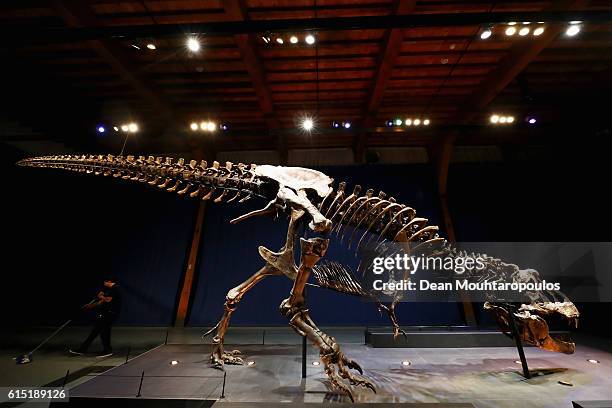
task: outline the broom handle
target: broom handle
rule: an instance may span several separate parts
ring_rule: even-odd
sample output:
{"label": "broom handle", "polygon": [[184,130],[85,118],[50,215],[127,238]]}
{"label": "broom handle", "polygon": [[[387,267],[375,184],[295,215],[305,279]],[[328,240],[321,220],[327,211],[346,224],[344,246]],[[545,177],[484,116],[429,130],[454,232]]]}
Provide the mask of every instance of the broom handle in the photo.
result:
{"label": "broom handle", "polygon": [[71,323],[72,319],[67,321],[64,324],[57,329],[49,336],[34,349],[32,351],[31,350],[29,354],[32,354],[48,341],[53,337],[61,330],[65,327],[70,323]]}

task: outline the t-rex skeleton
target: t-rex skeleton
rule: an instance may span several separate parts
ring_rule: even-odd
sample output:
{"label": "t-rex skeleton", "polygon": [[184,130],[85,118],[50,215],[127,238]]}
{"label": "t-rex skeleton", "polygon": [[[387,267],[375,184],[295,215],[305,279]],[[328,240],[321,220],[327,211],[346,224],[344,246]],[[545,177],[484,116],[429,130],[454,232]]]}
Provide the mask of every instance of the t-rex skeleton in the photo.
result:
{"label": "t-rex skeleton", "polygon": [[[187,164],[182,158],[175,162],[171,158],[100,155],[62,155],[23,159],[17,165],[62,169],[135,181],[184,196],[216,202],[241,203],[254,197],[266,200],[268,204],[262,209],[245,214],[230,222],[237,223],[253,216],[270,215],[286,215],[289,219],[286,243],[277,253],[260,245],[259,253],[267,264],[245,281],[228,292],[222,318],[210,332],[216,331],[210,358],[213,366],[220,368],[225,364],[243,364],[238,351],[224,351],[224,338],[232,314],[246,292],[266,277],[284,275],[294,282],[290,296],[281,303],[280,310],[297,333],[308,338],[320,351],[320,357],[332,386],[344,392],[353,400],[351,391],[341,378],[353,385],[366,387],[375,392],[373,384],[365,378],[352,374],[349,369],[363,370],[358,364],[344,355],[335,339],[320,330],[310,316],[305,299],[305,288],[312,273],[318,286],[361,297],[373,297],[372,293],[364,290],[355,275],[337,263],[317,264],[327,251],[330,233],[335,232],[343,238],[347,235],[349,248],[354,242],[358,249],[373,240],[378,248],[384,242],[398,242],[408,251],[426,248],[451,254],[455,251],[438,234],[438,226],[427,226],[427,219],[416,217],[416,211],[381,192],[377,196],[371,189],[362,194],[359,184],[349,193],[344,182],[333,188],[333,179],[318,171],[306,168],[263,165],[225,164],[191,161]],[[493,311],[504,332],[509,333],[509,313],[514,313],[521,339],[544,349],[569,353],[574,352],[574,344],[554,339],[549,335],[546,318],[553,314],[560,314],[572,322],[578,318],[578,310],[565,297],[562,302],[555,302],[553,298],[537,295],[529,303],[518,306],[502,303],[486,303],[485,308]],[[487,271],[497,275],[505,273],[511,279],[538,279],[537,272],[523,269],[488,256]],[[396,298],[388,306],[373,298],[379,309],[387,312],[393,326],[394,336],[402,333],[395,315]],[[294,245],[303,224],[320,236],[308,239],[300,237],[300,265],[295,264]]]}

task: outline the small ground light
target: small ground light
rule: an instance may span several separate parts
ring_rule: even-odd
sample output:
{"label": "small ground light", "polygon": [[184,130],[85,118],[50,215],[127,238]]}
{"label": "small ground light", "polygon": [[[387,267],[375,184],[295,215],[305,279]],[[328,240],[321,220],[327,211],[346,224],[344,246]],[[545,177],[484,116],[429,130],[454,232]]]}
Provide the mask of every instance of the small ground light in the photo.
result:
{"label": "small ground light", "polygon": [[302,121],[302,128],[306,131],[310,131],[313,129],[314,125],[313,119],[307,118]]}
{"label": "small ground light", "polygon": [[196,131],[198,130],[198,124],[194,122],[190,124],[190,126],[191,130]]}
{"label": "small ground light", "polygon": [[248,361],[247,364],[247,366],[251,366],[255,365],[255,361]]}
{"label": "small ground light", "polygon": [[320,362],[318,361],[313,361],[312,364],[314,366],[319,366],[320,364]]}
{"label": "small ground light", "polygon": [[411,362],[407,360],[405,360],[401,362],[402,366],[410,366],[411,364]]}
{"label": "small ground light", "polygon": [[105,130],[104,126],[98,126],[97,131],[100,133],[104,133],[105,131]]}
{"label": "small ground light", "polygon": [[179,363],[180,362],[176,360],[172,360],[170,364],[174,366],[174,365],[178,365]]}
{"label": "small ground light", "polygon": [[490,28],[486,28],[488,29],[483,30],[480,35],[480,38],[484,40],[490,38],[492,34],[492,30]]}
{"label": "small ground light", "polygon": [[509,27],[505,30],[505,34],[508,36],[513,36],[516,32],[516,28],[512,26],[510,27]]}
{"label": "small ground light", "polygon": [[429,119],[425,119],[423,122],[423,125],[428,126],[430,124],[430,120]]}
{"label": "small ground light", "polygon": [[187,39],[187,47],[190,51],[194,52],[198,52],[200,49],[200,43],[197,38],[191,37]]}
{"label": "small ground light", "polygon": [[291,36],[290,39],[290,43],[293,44],[294,44],[298,43],[298,39],[297,36]]}
{"label": "small ground light", "polygon": [[590,363],[594,364],[598,364],[601,362],[595,359],[588,359],[587,361]]}
{"label": "small ground light", "polygon": [[520,29],[518,34],[520,35],[518,36],[525,36],[529,34],[530,30],[530,28],[526,27],[524,27]]}
{"label": "small ground light", "polygon": [[150,50],[156,50],[156,45],[153,43],[149,43],[145,46]]}
{"label": "small ground light", "polygon": [[305,38],[305,42],[310,45],[314,44],[315,42],[315,38],[312,34],[308,34]]}
{"label": "small ground light", "polygon": [[540,27],[536,28],[533,32],[533,35],[536,36],[537,36],[541,35],[544,31],[545,30],[544,27]]}
{"label": "small ground light", "polygon": [[343,126],[345,129],[349,129],[351,127],[351,123],[349,122],[345,122],[344,121]]}

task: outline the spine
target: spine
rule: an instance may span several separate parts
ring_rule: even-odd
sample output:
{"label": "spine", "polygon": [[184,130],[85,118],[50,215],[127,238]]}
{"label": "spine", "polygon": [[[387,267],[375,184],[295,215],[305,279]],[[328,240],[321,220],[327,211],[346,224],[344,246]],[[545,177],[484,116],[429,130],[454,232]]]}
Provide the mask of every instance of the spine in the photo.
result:
{"label": "spine", "polygon": [[253,197],[266,198],[262,186],[262,181],[253,173],[257,165],[234,164],[228,161],[223,167],[216,160],[210,167],[205,160],[199,162],[192,160],[186,164],[184,159],[180,158],[174,163],[172,158],[133,156],[115,156],[110,155],[65,155],[36,157],[22,160],[16,164],[20,166],[62,169],[82,173],[100,175],[138,182],[186,196],[217,202],[243,202]]}

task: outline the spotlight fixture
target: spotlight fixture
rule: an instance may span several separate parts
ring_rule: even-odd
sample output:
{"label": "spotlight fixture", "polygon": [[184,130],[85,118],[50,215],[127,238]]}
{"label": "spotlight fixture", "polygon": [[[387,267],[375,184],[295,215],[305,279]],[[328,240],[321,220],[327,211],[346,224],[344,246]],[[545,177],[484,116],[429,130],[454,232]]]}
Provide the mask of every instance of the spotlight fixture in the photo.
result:
{"label": "spotlight fixture", "polygon": [[495,114],[490,116],[490,122],[493,123],[498,123],[500,118],[499,115],[498,115]]}
{"label": "spotlight fixture", "polygon": [[545,28],[543,27],[539,27],[537,28],[533,31],[533,35],[535,36],[539,36],[540,35],[544,32]]}
{"label": "spotlight fixture", "polygon": [[294,44],[298,43],[298,37],[294,35],[292,35],[289,40],[291,44]]}
{"label": "spotlight fixture", "polygon": [[587,361],[590,363],[595,364],[599,364],[600,362],[599,360],[593,359],[588,359]]}
{"label": "spotlight fixture", "polygon": [[132,47],[138,50],[142,49],[137,45],[135,44],[130,44],[131,46]]}
{"label": "spotlight fixture", "polygon": [[565,32],[566,36],[571,37],[575,36],[580,32],[581,28],[581,27],[578,23],[574,24],[570,23],[570,25]]}
{"label": "spotlight fixture", "polygon": [[514,122],[514,118],[513,116],[510,116],[506,117],[506,122],[508,123],[512,123]]}
{"label": "spotlight fixture", "polygon": [[105,130],[104,126],[99,126],[98,125],[97,130],[100,133],[104,133],[105,131]]}
{"label": "spotlight fixture", "polygon": [[156,45],[153,43],[149,43],[145,46],[150,50],[156,50]]}
{"label": "spotlight fixture", "polygon": [[512,26],[509,26],[505,31],[506,36],[513,36],[516,32],[516,28]]}
{"label": "spotlight fixture", "polygon": [[484,40],[490,38],[492,34],[492,29],[489,27],[482,31],[480,35],[480,38]]}
{"label": "spotlight fixture", "polygon": [[423,125],[428,126],[430,124],[430,120],[429,119],[425,119],[423,122]]}
{"label": "spotlight fixture", "polygon": [[350,129],[351,127],[351,122],[345,121],[347,122],[343,122],[342,125],[345,129]]}
{"label": "spotlight fixture", "polygon": [[179,361],[175,360],[173,360],[169,363],[174,366],[179,364]]}
{"label": "spotlight fixture", "polygon": [[198,52],[200,49],[200,43],[198,39],[194,37],[189,37],[187,41],[187,48],[192,52]]}
{"label": "spotlight fixture", "polygon": [[314,123],[312,119],[310,118],[305,118],[302,122],[301,127],[302,125],[302,129],[308,132],[309,132],[313,129],[314,125]]}
{"label": "spotlight fixture", "polygon": [[530,28],[526,27],[524,27],[520,29],[518,34],[520,35],[518,36],[525,36],[529,34],[530,30]]}
{"label": "spotlight fixture", "polygon": [[388,127],[392,127],[394,123],[393,122],[392,120],[388,120],[386,123],[387,128]]}
{"label": "spotlight fixture", "polygon": [[255,361],[248,361],[247,364],[247,366],[253,366],[255,365]]}
{"label": "spotlight fixture", "polygon": [[115,132],[119,131],[119,128],[116,126],[113,127],[113,128]]}
{"label": "spotlight fixture", "polygon": [[499,119],[499,123],[503,124],[507,122],[507,117],[503,116],[502,115]]}
{"label": "spotlight fixture", "polygon": [[270,36],[266,36],[268,35],[264,36],[261,37],[263,41],[267,44],[269,44],[271,40]]}
{"label": "spotlight fixture", "polygon": [[197,131],[198,129],[198,124],[194,122],[192,123],[191,123],[190,127],[192,131]]}
{"label": "spotlight fixture", "polygon": [[123,125],[122,124],[121,129],[123,132],[127,132],[129,130],[129,126],[127,125]]}
{"label": "spotlight fixture", "polygon": [[319,366],[320,364],[320,362],[318,361],[313,361],[312,364],[314,366]]}
{"label": "spotlight fixture", "polygon": [[496,124],[510,124],[514,122],[515,120],[514,116],[507,116],[495,114],[492,114],[489,119],[491,123]]}
{"label": "spotlight fixture", "polygon": [[401,362],[402,366],[405,366],[406,367],[411,365],[411,362],[407,360],[405,360]]}
{"label": "spotlight fixture", "polygon": [[408,118],[409,119],[405,119],[404,124],[407,126],[411,126],[412,124],[412,119]]}
{"label": "spotlight fixture", "polygon": [[340,123],[336,121],[332,122],[332,127],[334,128],[338,128],[340,127]]}
{"label": "spotlight fixture", "polygon": [[309,45],[313,45],[315,42],[316,41],[314,35],[310,34],[308,34],[305,38],[305,42]]}
{"label": "spotlight fixture", "polygon": [[401,119],[396,119],[394,123],[397,126],[401,126],[403,122],[402,121]]}
{"label": "spotlight fixture", "polygon": [[283,38],[279,37],[275,39],[277,40],[276,41],[277,43],[282,45],[283,43],[284,45],[284,41]]}
{"label": "spotlight fixture", "polygon": [[509,22],[508,24],[509,26],[513,26],[517,24],[516,22]]}
{"label": "spotlight fixture", "polygon": [[201,122],[200,125],[200,129],[204,131],[207,130],[208,126],[208,122]]}
{"label": "spotlight fixture", "polygon": [[416,120],[415,118],[413,122],[414,126],[419,126],[421,124],[421,120],[417,118]]}
{"label": "spotlight fixture", "polygon": [[210,132],[212,132],[216,130],[216,124],[213,122],[208,122],[207,125],[207,130]]}
{"label": "spotlight fixture", "polygon": [[128,126],[128,128],[129,132],[134,133],[136,133],[138,130],[138,125],[135,123],[130,123]]}
{"label": "spotlight fixture", "polygon": [[533,125],[534,124],[537,122],[537,119],[533,117],[529,117],[527,121],[528,123]]}
{"label": "spotlight fixture", "polygon": [[220,125],[221,130],[225,131],[228,130],[229,126],[226,124],[224,123]]}

